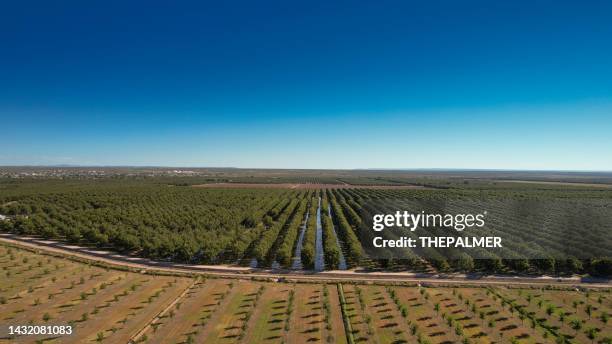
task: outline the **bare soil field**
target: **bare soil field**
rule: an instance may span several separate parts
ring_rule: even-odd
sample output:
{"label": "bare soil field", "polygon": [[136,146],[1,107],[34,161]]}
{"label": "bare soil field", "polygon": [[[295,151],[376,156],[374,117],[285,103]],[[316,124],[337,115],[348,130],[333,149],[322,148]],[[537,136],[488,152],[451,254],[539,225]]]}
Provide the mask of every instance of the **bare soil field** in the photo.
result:
{"label": "bare soil field", "polygon": [[[455,286],[437,287],[359,284],[348,281],[340,283],[309,282],[305,283],[273,283],[266,281],[208,278],[202,275],[180,276],[159,275],[151,271],[130,272],[73,261],[65,258],[50,256],[0,243],[0,343],[218,343],[231,344],[254,343],[373,343],[384,344],[417,343],[443,344],[456,343],[558,343],[562,337],[568,343],[609,343],[612,334],[607,324],[612,308],[610,289],[598,290],[566,289],[554,290],[541,287],[508,287],[501,285],[481,287]],[[27,325],[69,325],[74,327],[73,335],[9,335],[8,326]]]}
{"label": "bare soil field", "polygon": [[246,342],[261,343],[259,342],[274,343],[281,343],[287,340],[287,334],[284,330],[288,317],[287,313],[289,292],[292,287],[286,284],[279,284],[265,283],[265,290],[257,303],[257,307],[252,313],[249,320],[248,329],[246,333]]}

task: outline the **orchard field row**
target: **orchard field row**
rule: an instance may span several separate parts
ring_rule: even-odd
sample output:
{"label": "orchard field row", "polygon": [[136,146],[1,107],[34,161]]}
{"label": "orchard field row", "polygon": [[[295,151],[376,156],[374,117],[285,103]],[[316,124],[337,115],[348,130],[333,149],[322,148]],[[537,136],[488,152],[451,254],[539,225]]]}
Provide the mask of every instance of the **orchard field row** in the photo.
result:
{"label": "orchard field row", "polygon": [[[68,182],[61,189],[56,183],[37,181],[30,183],[24,182],[6,189],[0,196],[0,214],[9,217],[0,222],[0,230],[64,240],[77,244],[98,246],[154,259],[191,263],[218,264],[236,264],[266,267],[296,268],[311,270],[356,268],[425,271],[470,271],[514,273],[588,273],[599,275],[612,275],[610,261],[612,242],[612,191],[599,190],[521,189],[362,189],[358,188],[296,189],[257,188],[247,189],[202,188],[136,181]],[[394,212],[401,209],[417,212],[424,211],[435,213],[477,213],[487,210],[490,224],[480,234],[510,238],[500,252],[473,250],[406,249],[400,258],[381,259],[368,255],[363,244],[373,233],[366,220],[370,214]],[[431,233],[443,235],[448,228],[434,228]]]}
{"label": "orchard field row", "polygon": [[535,289],[448,287],[422,287],[418,286],[305,283],[275,283],[259,281],[207,278],[203,276],[164,276],[114,270],[0,245],[0,321],[5,327],[14,324],[48,324],[73,326],[73,334],[68,336],[10,336],[2,332],[0,343],[203,343],[386,343],[601,343],[610,343],[612,334],[608,319],[612,312],[611,290],[591,291]]}

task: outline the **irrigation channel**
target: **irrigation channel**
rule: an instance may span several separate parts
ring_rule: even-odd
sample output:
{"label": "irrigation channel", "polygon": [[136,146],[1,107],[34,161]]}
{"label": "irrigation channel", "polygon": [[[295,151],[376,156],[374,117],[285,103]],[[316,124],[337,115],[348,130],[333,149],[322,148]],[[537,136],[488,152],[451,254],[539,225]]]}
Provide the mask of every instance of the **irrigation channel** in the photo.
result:
{"label": "irrigation channel", "polygon": [[[323,238],[322,215],[322,211],[321,206],[322,202],[322,198],[318,197],[318,206],[316,216],[316,233],[315,250],[314,271],[319,272],[325,270],[325,257],[323,243]],[[291,270],[303,270],[303,265],[301,259],[301,255],[304,237],[307,230],[307,225],[310,214],[309,209],[305,215],[300,231],[292,260]],[[347,270],[347,264],[341,249],[339,252],[339,259],[338,270]],[[342,248],[335,226],[331,220],[332,230],[337,247]],[[252,258],[249,265],[252,268],[257,268],[259,264],[256,258]],[[331,207],[328,207],[327,217],[332,218]],[[275,260],[272,264],[272,268],[279,268],[280,266]]]}
{"label": "irrigation channel", "polygon": [[314,271],[323,271],[325,267],[324,259],[323,244],[323,239],[322,234],[323,234],[321,218],[321,196],[318,200],[318,205],[316,223],[316,233],[315,248],[315,252]]}
{"label": "irrigation channel", "polygon": [[[322,220],[321,216],[323,216],[321,206],[323,198],[319,197],[318,202],[318,206],[316,216],[315,258],[314,263],[314,271],[320,272],[325,270],[325,264],[323,242],[323,235]],[[310,215],[311,217],[310,211],[307,211],[299,235],[295,250],[291,268],[293,270],[303,270],[303,264],[302,266],[301,256],[303,241],[307,229],[307,225]],[[338,270],[347,270],[347,264],[341,249],[340,252]],[[340,241],[337,235],[335,227],[332,220],[332,230],[336,244],[340,249]],[[332,217],[331,209],[328,208],[327,216]]]}
{"label": "irrigation channel", "polygon": [[300,270],[303,268],[301,260],[301,257],[302,245],[306,229],[309,216],[309,211],[307,211],[302,227],[299,234],[298,241],[296,245],[295,251],[292,263],[291,269],[296,270]]}

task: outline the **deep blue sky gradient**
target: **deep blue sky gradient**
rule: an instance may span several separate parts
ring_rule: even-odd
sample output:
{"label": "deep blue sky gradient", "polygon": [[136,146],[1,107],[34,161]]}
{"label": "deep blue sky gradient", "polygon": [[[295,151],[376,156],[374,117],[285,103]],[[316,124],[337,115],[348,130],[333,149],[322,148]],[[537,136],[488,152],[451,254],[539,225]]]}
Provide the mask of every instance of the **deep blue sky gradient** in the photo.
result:
{"label": "deep blue sky gradient", "polygon": [[24,1],[4,4],[0,14],[0,165],[49,164],[208,166],[312,168],[456,168],[612,170],[612,1],[378,1],[374,2],[286,1],[171,2],[141,1]]}

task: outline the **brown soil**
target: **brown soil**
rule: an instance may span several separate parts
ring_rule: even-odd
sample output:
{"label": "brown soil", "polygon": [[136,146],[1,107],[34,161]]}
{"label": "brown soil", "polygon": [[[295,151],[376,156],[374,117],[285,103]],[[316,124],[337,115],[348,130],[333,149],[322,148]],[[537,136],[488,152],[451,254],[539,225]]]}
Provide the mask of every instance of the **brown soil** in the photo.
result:
{"label": "brown soil", "polygon": [[294,311],[291,316],[290,322],[291,330],[287,342],[292,343],[297,343],[324,342],[324,331],[323,310],[321,301],[322,295],[321,285],[301,285],[295,289]]}

